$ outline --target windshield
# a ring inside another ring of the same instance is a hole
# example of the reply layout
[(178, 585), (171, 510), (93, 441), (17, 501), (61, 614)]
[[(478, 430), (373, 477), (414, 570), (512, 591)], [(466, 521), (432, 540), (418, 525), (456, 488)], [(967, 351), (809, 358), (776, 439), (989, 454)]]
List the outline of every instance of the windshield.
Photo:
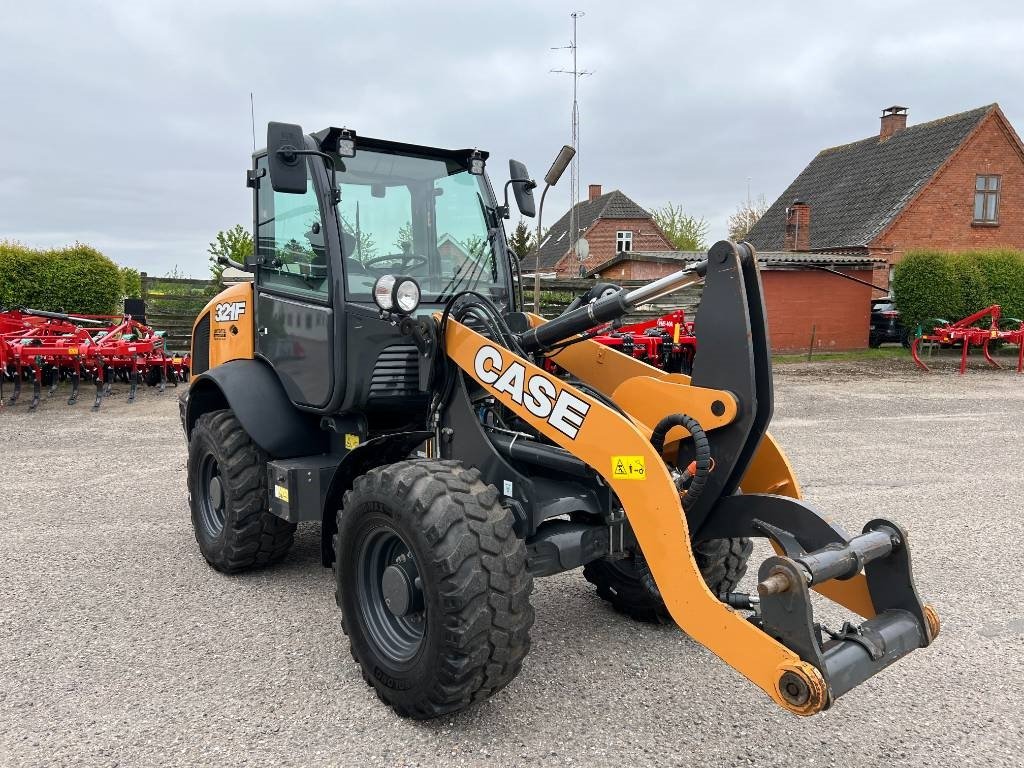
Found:
[(371, 290), (378, 276), (385, 274), (410, 275), (420, 284), (423, 304), (443, 302), (459, 291), (473, 289), (501, 302), (507, 299), (505, 265), (496, 252), (494, 242), (500, 230), (488, 228), (488, 219), (494, 215), (486, 209), (489, 196), (484, 176), (471, 175), (458, 160), (405, 155), (360, 149), (354, 158), (341, 158), (336, 176), (342, 198), (337, 207), (340, 218), (348, 300), (372, 302)]

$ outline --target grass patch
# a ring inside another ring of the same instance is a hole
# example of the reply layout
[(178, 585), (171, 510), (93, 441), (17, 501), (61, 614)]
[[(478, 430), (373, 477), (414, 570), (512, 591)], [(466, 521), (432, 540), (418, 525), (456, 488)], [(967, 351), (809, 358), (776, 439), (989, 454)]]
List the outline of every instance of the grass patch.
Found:
[(777, 354), (772, 357), (773, 363), (780, 364), (800, 363), (809, 362), (849, 361), (893, 360), (910, 358), (910, 351), (900, 346), (893, 345), (874, 349), (867, 349), (838, 352), (815, 352), (809, 359), (806, 352), (793, 354)]

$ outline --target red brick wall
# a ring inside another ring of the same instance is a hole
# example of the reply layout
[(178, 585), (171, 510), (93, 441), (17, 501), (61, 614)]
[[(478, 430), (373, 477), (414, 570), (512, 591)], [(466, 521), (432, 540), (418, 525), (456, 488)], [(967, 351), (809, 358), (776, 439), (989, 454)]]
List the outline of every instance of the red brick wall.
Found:
[[(646, 219), (598, 219), (585, 236), (590, 246), (589, 255), (585, 262), (585, 267), (587, 271), (613, 258), (616, 253), (616, 232), (628, 230), (633, 232), (632, 251), (668, 251), (673, 249), (653, 221)], [(577, 277), (579, 273), (579, 265), (574, 256), (566, 256), (558, 264), (555, 271), (559, 277)]]
[(600, 277), (610, 281), (635, 279), (640, 280), (651, 280), (662, 277), (677, 271), (682, 268), (684, 262), (670, 263), (662, 263), (631, 261), (624, 261), (600, 273)]
[[(947, 250), (962, 250), (1005, 246), (1024, 250), (1024, 162), (1012, 139), (1006, 132), (999, 116), (994, 112), (986, 118), (975, 133), (886, 232), (870, 244), (874, 252), (885, 248), (892, 263), (897, 263), (906, 251), (918, 248), (933, 248)], [(998, 227), (972, 225), (975, 182), (977, 174), (1001, 174)]]
[[(827, 273), (814, 270), (762, 270), (761, 274), (768, 317), (769, 335), (774, 352), (806, 352), (810, 344), (812, 325), (815, 332), (815, 352), (821, 352), (867, 348), (870, 318), (870, 300), (872, 293), (869, 287)], [(845, 273), (864, 280), (872, 273), (868, 270), (841, 269)]]

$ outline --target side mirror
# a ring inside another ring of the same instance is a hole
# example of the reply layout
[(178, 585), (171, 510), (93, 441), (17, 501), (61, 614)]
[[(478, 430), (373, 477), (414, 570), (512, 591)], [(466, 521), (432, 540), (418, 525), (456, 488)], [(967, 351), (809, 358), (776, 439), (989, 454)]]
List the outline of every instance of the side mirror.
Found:
[(267, 144), (269, 175), (272, 187), (275, 192), (305, 194), (307, 189), (307, 176), (305, 158), (300, 151), (305, 149), (305, 139), (301, 126), (292, 124), (269, 122), (267, 132)]
[(516, 160), (509, 160), (510, 180), (517, 206), (522, 216), (533, 218), (536, 214), (536, 209), (533, 191), (536, 184), (530, 177), (525, 164)]

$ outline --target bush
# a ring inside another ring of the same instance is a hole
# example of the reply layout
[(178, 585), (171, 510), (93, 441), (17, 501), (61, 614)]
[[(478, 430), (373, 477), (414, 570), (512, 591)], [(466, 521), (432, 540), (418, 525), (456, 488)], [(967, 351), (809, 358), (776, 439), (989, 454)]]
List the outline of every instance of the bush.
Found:
[(116, 264), (96, 250), (86, 245), (80, 244), (52, 250), (37, 250), (13, 243), (0, 243), (0, 307), (26, 307), (50, 311), (63, 311), (82, 314), (108, 314), (120, 312), (123, 292), (121, 271)]
[(971, 251), (955, 253), (925, 250), (909, 252), (895, 268), (892, 285), (893, 297), (906, 325), (912, 328), (920, 324), (928, 326), (935, 317), (955, 321), (994, 304), (1001, 305), (1003, 316), (1024, 317), (1024, 251), (1005, 250)]
[(122, 287), (122, 293), (124, 298), (141, 298), (142, 294), (142, 289), (141, 276), (138, 270), (128, 267), (121, 267), (120, 271)]

